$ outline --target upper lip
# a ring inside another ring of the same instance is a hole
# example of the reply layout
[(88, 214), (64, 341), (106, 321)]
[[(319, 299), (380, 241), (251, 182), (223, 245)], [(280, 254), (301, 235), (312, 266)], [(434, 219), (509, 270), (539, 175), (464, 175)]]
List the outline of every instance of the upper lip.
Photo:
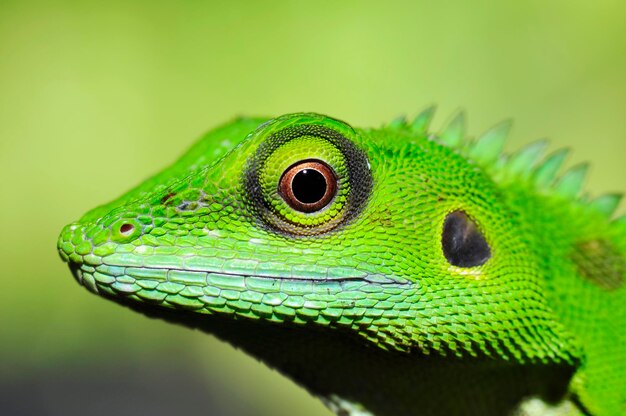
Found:
[[(355, 276), (329, 277), (325, 278), (317, 277), (288, 277), (275, 275), (265, 274), (239, 273), (226, 271), (202, 270), (191, 270), (168, 267), (161, 267), (111, 266), (114, 267), (124, 267), (125, 273), (121, 274), (105, 273), (115, 277), (124, 275), (139, 278), (133, 274), (133, 270), (161, 270), (166, 272), (173, 271), (200, 273), (217, 276), (248, 277), (252, 277), (271, 280), (284, 281), (297, 281), (318, 283), (327, 282), (362, 281), (379, 284), (407, 284), (410, 282), (397, 279), (393, 279), (385, 276), (368, 274), (363, 276)], [(86, 263), (78, 263), (71, 260), (67, 260), (72, 271), (80, 269), (87, 265)], [(98, 270), (100, 265), (89, 266)], [(106, 264), (102, 266), (108, 267)]]
[[(208, 277), (213, 276), (230, 276), (234, 279), (239, 278), (255, 278), (282, 281), (311, 282), (311, 283), (360, 281), (373, 284), (389, 284), (402, 285), (412, 283), (406, 279), (365, 273), (355, 270), (352, 277), (349, 273), (333, 276), (332, 270), (325, 276), (313, 273), (308, 277), (305, 272), (298, 275), (289, 276), (281, 275), (273, 275), (269, 273), (247, 273), (247, 270), (238, 271), (220, 270), (203, 270), (199, 268), (188, 268), (165, 265), (161, 266), (152, 265), (134, 264), (130, 261), (126, 265), (121, 261), (106, 262), (108, 256), (101, 258), (102, 262), (94, 262), (87, 256), (76, 253), (77, 241), (90, 241), (84, 234), (82, 224), (74, 223), (66, 226), (59, 237), (58, 250), (62, 259), (69, 264), (70, 269), (80, 284), (84, 284), (82, 273), (92, 273), (97, 272), (108, 275), (114, 278), (125, 276), (139, 280), (144, 279), (150, 281), (150, 277), (140, 275), (140, 271), (163, 271), (164, 276), (156, 276), (154, 280), (170, 281), (169, 272), (186, 272), (190, 274), (205, 274), (204, 280), (198, 276), (198, 281), (185, 283), (189, 285), (201, 286), (202, 280), (208, 285)], [(82, 234), (77, 238), (76, 233)], [(130, 255), (131, 261), (135, 257)]]

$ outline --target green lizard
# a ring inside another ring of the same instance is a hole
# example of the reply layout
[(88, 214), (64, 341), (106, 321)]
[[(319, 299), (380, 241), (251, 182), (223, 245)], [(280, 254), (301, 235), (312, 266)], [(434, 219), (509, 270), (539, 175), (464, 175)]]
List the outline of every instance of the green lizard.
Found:
[(432, 107), (410, 122), (399, 119), (379, 129), (356, 129), (343, 122), (318, 114), (293, 114), (271, 119), (240, 118), (207, 134), (174, 164), (109, 204), (96, 208), (62, 230), (57, 248), (78, 281), (92, 292), (152, 316), (204, 330), (255, 356), (301, 384), (339, 415), (626, 415), (626, 217), (611, 219), (621, 197), (609, 194), (592, 200), (580, 196), (586, 165), (575, 166), (560, 176), (558, 172), (567, 152), (558, 151), (544, 158), (545, 140), (507, 156), (501, 151), (510, 125), (503, 122), (473, 141), (464, 136), (464, 115), (456, 116), (440, 134), (429, 133)]

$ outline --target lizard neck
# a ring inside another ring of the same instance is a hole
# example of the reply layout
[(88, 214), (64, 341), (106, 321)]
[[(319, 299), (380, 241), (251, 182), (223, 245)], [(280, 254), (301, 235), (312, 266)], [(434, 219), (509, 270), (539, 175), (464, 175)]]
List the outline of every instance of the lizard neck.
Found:
[(417, 353), (402, 353), (384, 350), (337, 330), (321, 330), (311, 326), (289, 327), (256, 321), (236, 320), (220, 317), (165, 312), (161, 309), (148, 310), (144, 308), (140, 312), (208, 332), (258, 358), (269, 366), (278, 370), (319, 398), (338, 415), (366, 415), (389, 416), (420, 414), (502, 415), (517, 407), (526, 397), (539, 397), (546, 402), (557, 402), (564, 397), (573, 369), (563, 366), (514, 364), (487, 358), (458, 359), (453, 357), (427, 356)]
[(611, 222), (607, 216), (579, 201), (570, 202), (553, 195), (538, 193), (522, 184), (512, 184), (506, 187), (505, 196), (511, 200), (511, 206), (520, 207), (520, 231), (533, 239), (534, 256), (541, 262), (540, 269), (544, 271), (545, 296), (560, 323), (571, 333), (582, 348), (584, 355), (583, 363), (577, 371), (572, 387), (573, 392), (591, 414), (622, 414), (625, 408), (626, 394), (623, 380), (626, 373), (626, 365), (622, 359), (623, 346), (626, 342), (626, 316), (623, 312), (626, 301), (626, 228), (622, 224)]

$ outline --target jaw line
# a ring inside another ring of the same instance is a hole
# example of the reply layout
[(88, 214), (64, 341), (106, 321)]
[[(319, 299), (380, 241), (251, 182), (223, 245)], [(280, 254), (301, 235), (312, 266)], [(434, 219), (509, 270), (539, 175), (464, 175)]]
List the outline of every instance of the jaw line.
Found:
[[(154, 272), (155, 274), (162, 273), (165, 278), (158, 280), (166, 281), (170, 281), (169, 277), (170, 273), (176, 273), (193, 275), (220, 276), (236, 278), (253, 278), (276, 281), (307, 282), (320, 284), (334, 282), (360, 282), (385, 285), (397, 285), (399, 286), (410, 285), (414, 283), (406, 279), (397, 277), (390, 277), (382, 275), (372, 274), (367, 274), (359, 276), (325, 277), (315, 277), (285, 276), (266, 274), (257, 274), (237, 272), (191, 269), (184, 269), (173, 267), (145, 267), (114, 265), (107, 264), (93, 265), (85, 263), (80, 263), (68, 261), (68, 265), (77, 280), (82, 284), (82, 276), (77, 276), (77, 272), (86, 273), (92, 273), (95, 271), (105, 274), (114, 278), (125, 276), (129, 278), (150, 280), (150, 277), (141, 272), (147, 273)], [(201, 286), (196, 284), (191, 283), (188, 285)]]

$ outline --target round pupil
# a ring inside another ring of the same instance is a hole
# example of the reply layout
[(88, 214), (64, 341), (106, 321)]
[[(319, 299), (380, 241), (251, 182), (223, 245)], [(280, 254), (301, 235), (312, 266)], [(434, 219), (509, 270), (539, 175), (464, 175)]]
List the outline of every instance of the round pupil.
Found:
[(321, 200), (325, 194), (327, 189), (327, 185), (325, 177), (321, 173), (314, 169), (303, 169), (294, 176), (292, 182), (292, 191), (294, 196), (302, 203), (315, 203)]

